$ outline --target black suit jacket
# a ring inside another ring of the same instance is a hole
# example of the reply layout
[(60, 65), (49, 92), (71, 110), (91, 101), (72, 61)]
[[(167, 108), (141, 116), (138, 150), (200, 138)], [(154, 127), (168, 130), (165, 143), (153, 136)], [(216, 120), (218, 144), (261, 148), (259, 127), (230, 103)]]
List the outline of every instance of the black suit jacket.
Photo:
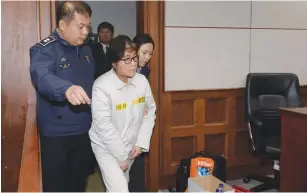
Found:
[(107, 72), (112, 68), (112, 64), (109, 59), (108, 57), (108, 53), (104, 53), (102, 44), (100, 42), (95, 44), (94, 43), (91, 47), (92, 49), (92, 53), (95, 60), (95, 79), (102, 75), (103, 74)]

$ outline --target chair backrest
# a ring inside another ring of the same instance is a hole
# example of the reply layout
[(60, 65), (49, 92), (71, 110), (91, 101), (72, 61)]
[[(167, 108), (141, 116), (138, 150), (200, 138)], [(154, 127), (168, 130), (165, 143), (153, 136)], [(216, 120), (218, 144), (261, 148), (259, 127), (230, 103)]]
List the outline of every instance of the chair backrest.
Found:
[[(280, 136), (280, 130), (281, 126), (280, 115), (278, 108), (283, 107), (301, 107), (302, 104), (299, 93), (299, 82), (298, 78), (295, 74), (289, 73), (250, 73), (247, 77), (245, 95), (245, 116), (246, 120), (250, 123), (250, 137), (254, 139), (252, 139), (253, 145), (257, 148), (263, 147), (266, 138), (274, 136)], [(258, 124), (254, 123), (259, 120)], [(254, 122), (249, 120), (256, 120)], [(258, 150), (254, 149), (256, 151)]]

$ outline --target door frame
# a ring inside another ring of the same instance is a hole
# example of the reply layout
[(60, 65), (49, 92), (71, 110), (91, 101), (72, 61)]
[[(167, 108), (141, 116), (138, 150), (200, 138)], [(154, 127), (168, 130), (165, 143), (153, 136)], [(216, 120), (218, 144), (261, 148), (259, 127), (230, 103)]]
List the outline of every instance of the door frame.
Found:
[(162, 118), (161, 114), (162, 110), (162, 95), (164, 91), (164, 26), (165, 28), (164, 19), (165, 17), (164, 12), (164, 8), (165, 4), (164, 1), (137, 1), (137, 31), (142, 32), (149, 33), (152, 37), (155, 44), (155, 50), (150, 63), (151, 73), (149, 79), (153, 95), (157, 106), (156, 113), (156, 123), (153, 132), (151, 142), (149, 155), (148, 160), (146, 163), (146, 180), (148, 187), (149, 191), (158, 191), (160, 187), (160, 174), (162, 170), (162, 148), (160, 137), (162, 133)]

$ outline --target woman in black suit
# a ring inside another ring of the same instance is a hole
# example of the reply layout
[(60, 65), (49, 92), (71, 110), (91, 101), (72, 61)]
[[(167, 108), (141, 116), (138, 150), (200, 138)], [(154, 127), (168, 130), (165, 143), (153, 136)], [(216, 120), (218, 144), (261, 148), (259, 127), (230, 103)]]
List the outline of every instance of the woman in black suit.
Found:
[[(133, 40), (133, 43), (135, 43), (137, 50), (138, 58), (139, 60), (138, 65), (137, 72), (144, 75), (148, 80), (151, 69), (150, 71), (149, 64), (149, 63), (153, 54), (155, 45), (154, 46), (154, 42), (152, 38), (149, 34), (143, 33), (145, 34), (140, 34), (136, 36)], [(132, 192), (146, 192), (145, 187), (145, 170), (144, 153), (135, 158), (134, 164), (132, 166), (130, 172), (129, 191)]]

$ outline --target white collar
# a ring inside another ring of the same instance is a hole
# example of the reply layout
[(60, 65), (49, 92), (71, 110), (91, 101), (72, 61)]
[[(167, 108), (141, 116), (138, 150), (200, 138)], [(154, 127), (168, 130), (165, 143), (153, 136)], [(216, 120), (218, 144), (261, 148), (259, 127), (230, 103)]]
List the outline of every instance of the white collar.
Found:
[(120, 80), (116, 74), (115, 70), (112, 68), (111, 71), (112, 77), (114, 80), (114, 81), (116, 88), (120, 90), (121, 89), (125, 86), (125, 85), (130, 84), (134, 86), (136, 86), (134, 79), (136, 78), (133, 77), (128, 79), (128, 83), (127, 84), (125, 83), (121, 80)]
[(108, 47), (110, 46), (105, 44), (101, 42), (100, 42), (103, 47), (106, 48), (104, 47)]

